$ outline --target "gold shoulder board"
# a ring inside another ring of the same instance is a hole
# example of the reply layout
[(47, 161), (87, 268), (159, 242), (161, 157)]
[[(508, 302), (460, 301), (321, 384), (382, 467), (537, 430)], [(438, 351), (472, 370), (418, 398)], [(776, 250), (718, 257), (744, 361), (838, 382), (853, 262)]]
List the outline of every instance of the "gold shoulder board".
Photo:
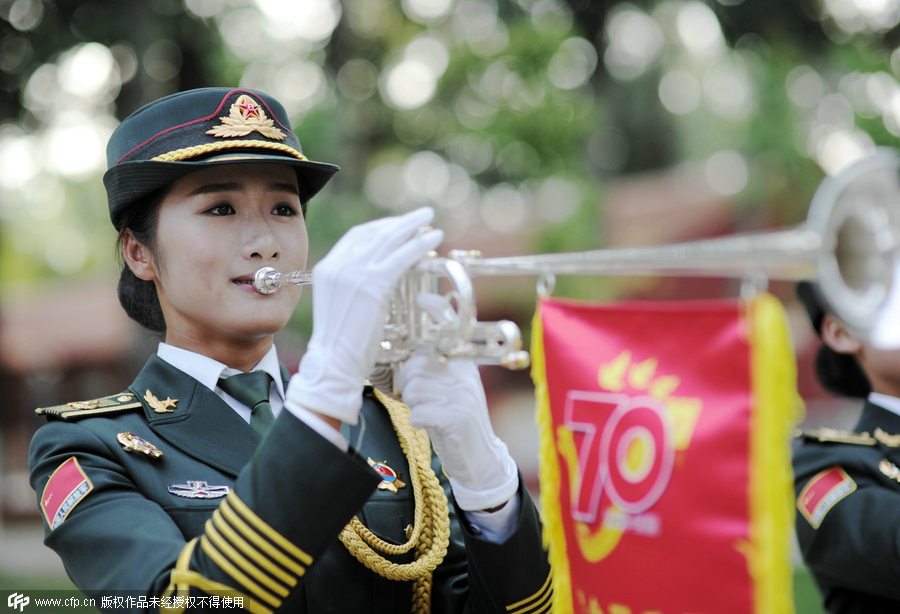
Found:
[(73, 402), (57, 406), (45, 408), (37, 408), (34, 413), (41, 415), (53, 416), (68, 421), (94, 416), (118, 413), (142, 407), (141, 402), (133, 393), (127, 391), (115, 395), (87, 401)]
[(878, 440), (870, 436), (868, 432), (861, 432), (859, 433), (823, 427), (817, 430), (807, 431), (799, 430), (795, 432), (795, 437), (824, 442), (843, 443), (856, 445), (875, 446)]

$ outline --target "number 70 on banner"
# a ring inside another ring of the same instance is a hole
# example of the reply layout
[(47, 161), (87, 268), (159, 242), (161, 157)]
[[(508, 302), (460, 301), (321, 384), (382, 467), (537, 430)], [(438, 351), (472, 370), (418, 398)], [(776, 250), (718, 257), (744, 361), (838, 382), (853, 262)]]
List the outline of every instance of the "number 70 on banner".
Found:
[(569, 467), (576, 475), (570, 476), (571, 492), (571, 517), (591, 525), (596, 520), (604, 492), (613, 505), (628, 514), (644, 513), (657, 502), (667, 487), (672, 474), (675, 455), (674, 426), (669, 411), (662, 402), (653, 397), (575, 390), (570, 390), (566, 395), (563, 426), (572, 432), (577, 456), (577, 468)]

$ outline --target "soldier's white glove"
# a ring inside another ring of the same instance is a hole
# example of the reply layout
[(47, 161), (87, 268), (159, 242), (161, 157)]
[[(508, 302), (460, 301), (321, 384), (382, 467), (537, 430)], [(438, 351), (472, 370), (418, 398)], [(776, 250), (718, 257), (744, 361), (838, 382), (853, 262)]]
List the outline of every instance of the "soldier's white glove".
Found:
[(518, 491), (518, 472), (505, 444), (495, 435), (490, 422), (484, 390), (477, 367), (471, 360), (455, 359), (443, 364), (434, 355), (418, 355), (403, 363), (395, 385), (402, 395), (402, 400), (411, 408), (411, 422), (415, 428), (425, 428), (448, 475), (458, 506), (467, 511), (485, 510), (505, 504)]
[(434, 212), (427, 206), (402, 216), (381, 219), (354, 227), (343, 236), (324, 259), (313, 268), (313, 331), (307, 350), (300, 363), (298, 373), (292, 377), (286, 392), (286, 405), (294, 404), (350, 424), (356, 424), (361, 406), (363, 381), (373, 366), (383, 328), (387, 305), (387, 296), (402, 274), (443, 240), (443, 232), (439, 230), (419, 234), (419, 229), (432, 221)]

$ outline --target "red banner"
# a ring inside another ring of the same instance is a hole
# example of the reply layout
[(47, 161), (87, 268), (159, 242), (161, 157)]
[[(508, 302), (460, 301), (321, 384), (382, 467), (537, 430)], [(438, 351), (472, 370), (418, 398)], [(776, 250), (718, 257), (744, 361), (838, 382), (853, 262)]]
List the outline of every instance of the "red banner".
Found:
[[(771, 388), (754, 373), (753, 365), (777, 359), (772, 367), (790, 372), (778, 381), (790, 382), (793, 359), (778, 301), (765, 296), (764, 322), (758, 322), (736, 301), (622, 303), (600, 306), (553, 300), (541, 302), (535, 322), (535, 375), (542, 432), (542, 498), (556, 577), (556, 612), (583, 612), (593, 614), (757, 614), (790, 611), (790, 567), (787, 554), (790, 525), (790, 471), (788, 446), (790, 421), (782, 414), (775, 429), (763, 424), (759, 388)], [(779, 458), (775, 489), (766, 485), (760, 452), (774, 443)], [(777, 336), (776, 348), (763, 357), (757, 339)], [(781, 390), (788, 407), (797, 399), (796, 390)]]

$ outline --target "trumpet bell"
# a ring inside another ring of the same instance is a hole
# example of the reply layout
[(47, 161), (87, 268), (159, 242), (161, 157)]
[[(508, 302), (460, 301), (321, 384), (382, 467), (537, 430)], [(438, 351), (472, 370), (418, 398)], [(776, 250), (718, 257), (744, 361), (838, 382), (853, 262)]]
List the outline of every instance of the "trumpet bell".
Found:
[(823, 239), (816, 260), (818, 291), (834, 313), (857, 335), (868, 340), (894, 288), (894, 270), (898, 263), (900, 240), (900, 152), (892, 149), (880, 149), (874, 155), (858, 162), (835, 176), (823, 179), (812, 200), (805, 225)]

